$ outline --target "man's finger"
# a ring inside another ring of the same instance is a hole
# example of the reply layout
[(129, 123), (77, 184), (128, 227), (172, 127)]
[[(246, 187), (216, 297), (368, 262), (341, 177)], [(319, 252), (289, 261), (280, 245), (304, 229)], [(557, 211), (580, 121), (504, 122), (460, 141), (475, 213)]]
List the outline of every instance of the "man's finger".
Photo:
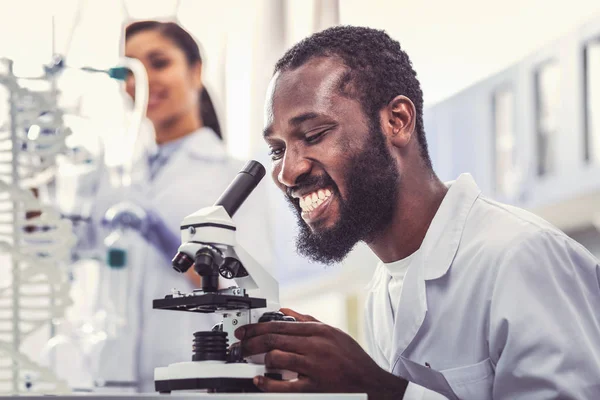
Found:
[(325, 328), (325, 325), (315, 322), (298, 323), (292, 322), (271, 321), (271, 322), (258, 323), (246, 325), (237, 329), (235, 332), (235, 336), (240, 340), (271, 333), (277, 334), (299, 336), (311, 336), (321, 334)]
[(257, 354), (260, 354), (268, 352), (272, 350), (281, 350), (294, 353), (303, 354), (302, 349), (307, 347), (310, 345), (307, 341), (307, 337), (298, 337), (287, 335), (275, 334), (270, 333), (262, 335), (248, 338), (241, 341), (242, 356), (246, 357)]
[(277, 380), (265, 377), (266, 376), (258, 376), (254, 378), (253, 382), (261, 391), (268, 392), (312, 392), (314, 391), (311, 387), (310, 381), (307, 379), (300, 379), (288, 381)]
[(278, 311), (282, 312), (284, 315), (293, 317), (297, 320), (295, 321), (304, 322), (321, 322), (309, 315), (307, 315), (301, 314), (291, 309), (286, 308), (282, 308)]
[(307, 358), (305, 356), (279, 350), (273, 350), (265, 353), (265, 366), (270, 369), (275, 369), (286, 370), (298, 373), (299, 374), (307, 374), (310, 372)]

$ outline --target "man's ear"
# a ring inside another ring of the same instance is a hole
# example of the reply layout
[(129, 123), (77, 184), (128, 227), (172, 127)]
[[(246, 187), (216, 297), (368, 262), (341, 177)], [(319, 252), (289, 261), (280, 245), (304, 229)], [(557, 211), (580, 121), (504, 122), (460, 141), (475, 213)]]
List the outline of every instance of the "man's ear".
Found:
[(380, 112), (381, 124), (383, 132), (394, 146), (402, 148), (408, 145), (414, 132), (416, 121), (416, 110), (414, 105), (408, 97), (400, 95), (392, 99)]

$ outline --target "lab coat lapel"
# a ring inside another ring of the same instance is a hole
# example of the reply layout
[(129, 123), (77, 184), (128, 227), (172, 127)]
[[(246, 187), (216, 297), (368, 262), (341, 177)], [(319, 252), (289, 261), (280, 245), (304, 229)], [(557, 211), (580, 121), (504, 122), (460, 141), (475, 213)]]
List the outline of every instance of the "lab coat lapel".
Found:
[[(188, 152), (183, 148), (178, 148), (171, 156), (156, 174), (150, 184), (152, 188), (152, 197), (156, 196), (162, 193), (173, 185), (176, 184), (185, 177), (181, 174), (194, 173), (193, 171), (188, 171), (185, 166), (190, 164), (190, 158)], [(184, 142), (181, 147), (186, 147), (188, 141)]]
[[(387, 272), (384, 272), (385, 267), (380, 263), (375, 272), (376, 280), (372, 281), (368, 289), (372, 294), (373, 297), (369, 300), (373, 302), (369, 309), (373, 310), (371, 315), (367, 316), (371, 321), (371, 326), (373, 330), (373, 342), (379, 348), (380, 353), (384, 355), (389, 364), (388, 357), (392, 354), (393, 348), (393, 338), (394, 332), (388, 328), (394, 324), (394, 318), (391, 304), (391, 300), (387, 290), (373, 290), (373, 288), (387, 288), (389, 283), (392, 278)], [(387, 368), (391, 367), (390, 363)]]
[(426, 281), (436, 279), (446, 274), (451, 265), (458, 248), (467, 217), (475, 201), (479, 197), (480, 191), (470, 174), (463, 174), (455, 181), (447, 184), (450, 188), (434, 217), (419, 251), (415, 259), (406, 274), (394, 326), (393, 355), (390, 363), (392, 372), (410, 344), (415, 338), (424, 321), (428, 307), (426, 292)]
[(394, 356), (390, 359), (390, 372), (394, 371), (394, 369), (399, 357), (415, 337), (425, 318), (427, 307), (422, 251), (415, 255), (414, 263), (408, 270), (405, 276), (400, 299), (395, 299), (399, 302), (395, 319), (391, 354)]
[(226, 159), (226, 153), (224, 147), (212, 130), (208, 128), (203, 128), (191, 134), (180, 147), (172, 154), (170, 158), (162, 168), (156, 175), (154, 180), (152, 186), (157, 191), (162, 191), (181, 180), (186, 178), (188, 174), (194, 174), (199, 172), (193, 170), (192, 166), (197, 165), (196, 161), (202, 159), (214, 161)]
[(212, 129), (204, 127), (190, 136), (192, 137), (183, 144), (184, 148), (179, 150), (184, 151), (189, 158), (196, 159), (200, 159), (214, 161), (222, 161), (227, 158), (226, 150), (224, 144), (220, 140)]

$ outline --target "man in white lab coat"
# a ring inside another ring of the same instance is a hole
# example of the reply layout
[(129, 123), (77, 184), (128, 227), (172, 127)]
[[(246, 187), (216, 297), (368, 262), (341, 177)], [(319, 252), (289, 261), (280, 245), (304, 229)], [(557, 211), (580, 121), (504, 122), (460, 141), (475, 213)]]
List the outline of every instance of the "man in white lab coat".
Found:
[(236, 332), (245, 354), (266, 353), (266, 365), (299, 372), (299, 380), (284, 382), (257, 376), (255, 383), (266, 391), (366, 392), (373, 399), (447, 398), (452, 399), (600, 399), (600, 264), (586, 249), (543, 220), (527, 212), (485, 199), (469, 174), (462, 175), (454, 182), (443, 184), (434, 173), (428, 153), (422, 117), (423, 103), (420, 85), (406, 53), (385, 32), (355, 27), (335, 27), (311, 36), (287, 52), (277, 64), (267, 101), (265, 139), (272, 150), (273, 178), (298, 213), (300, 232), (297, 243), (299, 252), (320, 262), (340, 262), (358, 241), (365, 241), (381, 261), (370, 285), (367, 307), (368, 354), (345, 333), (290, 310), (283, 310), (305, 323), (276, 322), (246, 326)]

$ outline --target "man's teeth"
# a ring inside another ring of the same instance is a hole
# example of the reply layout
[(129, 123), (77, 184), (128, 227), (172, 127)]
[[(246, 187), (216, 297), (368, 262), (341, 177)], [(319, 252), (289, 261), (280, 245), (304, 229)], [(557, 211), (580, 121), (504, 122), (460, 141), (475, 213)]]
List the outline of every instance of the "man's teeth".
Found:
[(305, 212), (311, 212), (325, 202), (333, 193), (328, 189), (321, 189), (310, 194), (300, 198), (299, 202), (301, 209)]

